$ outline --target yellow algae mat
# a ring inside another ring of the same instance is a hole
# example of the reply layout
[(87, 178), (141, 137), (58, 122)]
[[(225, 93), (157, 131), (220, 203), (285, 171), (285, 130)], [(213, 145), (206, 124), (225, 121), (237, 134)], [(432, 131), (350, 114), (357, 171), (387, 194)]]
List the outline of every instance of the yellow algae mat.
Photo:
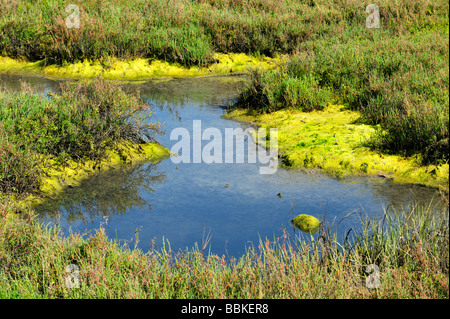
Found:
[(404, 157), (397, 155), (383, 154), (370, 148), (369, 141), (376, 131), (375, 127), (359, 123), (360, 113), (355, 111), (346, 110), (344, 106), (330, 105), (321, 111), (304, 112), (293, 110), (282, 110), (267, 114), (260, 114), (241, 109), (231, 110), (225, 117), (240, 121), (256, 123), (259, 127), (270, 128), (278, 128), (278, 152), (283, 161), (285, 166), (295, 168), (315, 168), (336, 177), (341, 177), (349, 175), (376, 175), (386, 178), (392, 178), (394, 182), (419, 184), (439, 188), (448, 191), (449, 164), (421, 166), (419, 157)]
[(5, 57), (0, 57), (0, 72), (33, 73), (50, 76), (73, 78), (89, 78), (100, 76), (106, 79), (131, 80), (137, 80), (149, 78), (170, 77), (181, 77), (236, 74), (243, 73), (250, 67), (273, 68), (282, 58), (256, 57), (242, 53), (227, 53), (229, 54), (216, 53), (214, 56), (217, 62), (207, 67), (186, 67), (176, 63), (171, 63), (164, 61), (140, 58), (125, 60), (113, 58), (108, 58), (101, 61), (90, 61), (86, 60), (74, 63), (68, 63), (62, 66), (54, 65), (50, 65), (46, 66), (43, 61), (33, 62)]

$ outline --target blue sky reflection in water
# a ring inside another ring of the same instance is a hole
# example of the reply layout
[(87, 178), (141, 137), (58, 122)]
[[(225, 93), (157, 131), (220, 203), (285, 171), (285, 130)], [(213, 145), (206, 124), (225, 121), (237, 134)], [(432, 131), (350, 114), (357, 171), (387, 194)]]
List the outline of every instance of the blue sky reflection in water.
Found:
[[(426, 203), (433, 197), (438, 201), (439, 192), (421, 187), (406, 185), (395, 185), (381, 178), (349, 178), (341, 180), (333, 179), (318, 173), (279, 169), (272, 175), (259, 175), (259, 164), (226, 164), (186, 163), (174, 164), (169, 158), (156, 165), (146, 164), (103, 173), (84, 182), (81, 187), (71, 188), (61, 197), (37, 208), (44, 223), (54, 223), (60, 226), (64, 234), (68, 234), (70, 229), (75, 232), (93, 231), (104, 226), (109, 237), (118, 239), (134, 247), (138, 230), (138, 247), (145, 252), (155, 243), (156, 248), (161, 247), (163, 238), (169, 241), (172, 250), (191, 248), (197, 243), (201, 246), (203, 232), (211, 231), (210, 250), (218, 255), (239, 256), (251, 245), (258, 245), (259, 239), (282, 237), (284, 228), (293, 236), (293, 226), (289, 223), (294, 214), (306, 213), (320, 218), (326, 213), (326, 221), (338, 223), (347, 213), (354, 211), (373, 216), (380, 216), (388, 205), (405, 206), (416, 201)], [(193, 120), (201, 120), (203, 129), (214, 126), (223, 133), (226, 128), (249, 127), (243, 124), (221, 118), (223, 111), (222, 105), (232, 103), (239, 81), (237, 77), (168, 80), (126, 85), (126, 89), (137, 90), (154, 105), (154, 118), (163, 123), (167, 135), (158, 137), (159, 141), (170, 149), (177, 141), (170, 141), (170, 131), (177, 127), (184, 127), (192, 133)], [(355, 213), (346, 218), (339, 224), (338, 235), (342, 237), (348, 229), (360, 226), (359, 216)], [(56, 89), (54, 81), (41, 78), (34, 81), (36, 89)], [(14, 88), (18, 78), (11, 76), (1, 81)]]

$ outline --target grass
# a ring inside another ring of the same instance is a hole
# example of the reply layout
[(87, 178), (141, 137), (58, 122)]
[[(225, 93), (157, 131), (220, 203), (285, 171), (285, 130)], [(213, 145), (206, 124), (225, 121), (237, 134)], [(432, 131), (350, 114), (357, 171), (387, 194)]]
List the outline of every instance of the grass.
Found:
[[(448, 167), (448, 2), (440, 0), (421, 0), (379, 1), (381, 24), (379, 29), (366, 29), (365, 3), (358, 0), (338, 1), (213, 0), (79, 1), (81, 28), (67, 28), (65, 7), (72, 2), (47, 0), (39, 2), (0, 0), (0, 52), (2, 64), (27, 70), (42, 68), (53, 74), (101, 75), (134, 77), (141, 68), (145, 74), (157, 75), (159, 70), (182, 66), (184, 71), (173, 70), (174, 74), (204, 74), (218, 68), (224, 72), (240, 72), (235, 67), (265, 56), (290, 55), (277, 69), (252, 71), (241, 91), (239, 105), (267, 117), (266, 125), (281, 124), (280, 142), (285, 141), (285, 160), (316, 166), (337, 162), (348, 168), (369, 172), (379, 159), (354, 164), (337, 147), (348, 148), (352, 145), (333, 145), (341, 140), (354, 142), (367, 134), (356, 129), (368, 127), (371, 147), (386, 153), (414, 156), (422, 164), (434, 164), (429, 174), (440, 176), (442, 167)], [(177, 252), (172, 251), (169, 244), (144, 252), (108, 239), (103, 229), (89, 235), (73, 234), (63, 236), (59, 229), (46, 227), (38, 222), (32, 210), (18, 205), (15, 196), (44, 189), (51, 191), (62, 186), (54, 180), (43, 181), (42, 171), (64, 164), (67, 169), (51, 173), (61, 180), (75, 174), (72, 165), (99, 163), (112, 157), (110, 150), (121, 148), (125, 140), (137, 143), (159, 131), (156, 123), (147, 124), (141, 113), (147, 108), (137, 96), (127, 94), (106, 81), (97, 80), (79, 85), (68, 85), (50, 99), (34, 94), (26, 87), (19, 93), (0, 91), (0, 297), (5, 298), (439, 298), (448, 299), (449, 238), (448, 206), (436, 215), (427, 207), (415, 207), (407, 211), (388, 211), (382, 220), (361, 219), (360, 230), (350, 229), (341, 241), (327, 221), (314, 239), (284, 236), (273, 241), (263, 240), (237, 260), (204, 253), (205, 247)], [(328, 117), (330, 105), (344, 105), (348, 110), (340, 110), (338, 119), (360, 112), (365, 123), (334, 123), (335, 137), (312, 117), (322, 112)], [(76, 264), (80, 281), (80, 288), (68, 288), (66, 268)], [(366, 285), (371, 264), (380, 270), (380, 287), (370, 290)], [(312, 146), (326, 155), (303, 156), (302, 150)], [(113, 156), (126, 159), (123, 148)], [(21, 67), (18, 58), (29, 61)], [(421, 172), (415, 166), (408, 173)]]
[(304, 30), (306, 23), (297, 17), (309, 12), (309, 6), (296, 2), (279, 4), (275, 1), (200, 1), (178, 0), (167, 1), (155, 0), (149, 1), (133, 0), (132, 2), (119, 0), (98, 1), (86, 0), (77, 2), (80, 12), (80, 28), (67, 28), (66, 23), (69, 14), (64, 11), (71, 1), (40, 1), (36, 4), (26, 1), (13, 1), (5, 0), (0, 3), (0, 26), (3, 31), (0, 37), (0, 51), (2, 55), (12, 57), (24, 57), (30, 61), (45, 60), (47, 64), (61, 64), (85, 60), (105, 60), (109, 57), (124, 58), (148, 58), (180, 63), (186, 66), (196, 65), (201, 66), (209, 65), (216, 61), (213, 52), (262, 54), (271, 56), (277, 53), (288, 53), (311, 32)]
[[(359, 25), (363, 29), (366, 17), (365, 8), (366, 4), (358, 0), (346, 1), (326, 1), (322, 0), (306, 1), (244, 0), (203, 0), (199, 1), (181, 0), (164, 1), (160, 0), (142, 1), (105, 0), (101, 1), (86, 0), (78, 1), (80, 28), (67, 28), (66, 21), (71, 13), (64, 11), (71, 1), (42, 0), (37, 2), (2, 0), (0, 4), (0, 26), (3, 31), (0, 37), (0, 55), (16, 58), (23, 57), (31, 61), (44, 60), (48, 64), (61, 64), (87, 60), (101, 60), (106, 63), (109, 58), (148, 58), (180, 63), (187, 66), (195, 65), (204, 66), (215, 62), (214, 53), (245, 53), (271, 56), (281, 53), (291, 54), (304, 44), (318, 39), (337, 37), (346, 32), (349, 26)], [(379, 1), (382, 26), (396, 32), (414, 32), (439, 30), (448, 27), (445, 14), (449, 7), (442, 1), (403, 0), (393, 4), (388, 1)]]
[[(444, 210), (435, 216), (428, 207), (416, 207), (408, 211), (387, 212), (382, 220), (361, 219), (360, 230), (349, 230), (345, 239), (338, 239), (333, 231), (333, 226), (325, 222), (312, 242), (300, 236), (292, 237), (286, 234), (272, 241), (262, 239), (258, 247), (250, 247), (244, 255), (237, 259), (231, 259), (204, 252), (205, 247), (176, 252), (172, 251), (168, 242), (145, 253), (138, 249), (107, 238), (103, 229), (99, 229), (95, 234), (66, 234), (64, 238), (57, 228), (49, 228), (39, 224), (31, 212), (24, 212), (21, 217), (5, 218), (5, 206), (1, 206), (2, 217), (0, 227), (0, 280), (2, 288), (0, 294), (4, 298), (256, 298), (448, 298), (449, 236), (448, 217)], [(70, 288), (66, 283), (68, 265), (76, 265), (79, 288)], [(380, 275), (377, 289), (369, 289), (365, 283), (371, 282), (371, 271), (367, 271), (367, 265), (376, 265)]]

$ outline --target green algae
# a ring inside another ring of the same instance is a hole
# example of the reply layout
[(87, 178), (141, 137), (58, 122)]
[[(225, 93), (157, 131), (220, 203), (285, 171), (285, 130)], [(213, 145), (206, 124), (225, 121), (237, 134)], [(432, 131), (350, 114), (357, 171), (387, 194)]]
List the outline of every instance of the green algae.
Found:
[(311, 235), (317, 232), (319, 228), (320, 224), (320, 221), (315, 217), (310, 215), (304, 214), (296, 215), (292, 220), (293, 225), (298, 228), (302, 231), (306, 233)]
[(41, 203), (47, 199), (56, 196), (62, 192), (68, 187), (75, 187), (80, 185), (83, 180), (100, 171), (105, 171), (116, 168), (122, 165), (134, 165), (139, 163), (148, 162), (155, 163), (170, 156), (170, 151), (161, 145), (156, 143), (136, 144), (129, 142), (122, 142), (106, 152), (108, 157), (100, 162), (86, 161), (82, 163), (74, 161), (68, 161), (62, 165), (52, 156), (42, 157), (44, 176), (42, 177), (41, 184), (38, 195), (30, 195), (24, 200), (18, 203), (21, 206), (26, 205), (32, 207)]
[(361, 116), (359, 112), (347, 110), (344, 106), (334, 105), (329, 105), (322, 111), (303, 112), (290, 109), (286, 109), (266, 114), (259, 114), (255, 112), (241, 109), (233, 109), (225, 115), (226, 118), (246, 122), (251, 122), (265, 128), (278, 128), (278, 151), (283, 161), (283, 167), (290, 168), (317, 169), (334, 177), (343, 177), (352, 175), (377, 176), (390, 179), (394, 182), (417, 184), (437, 188), (448, 191), (449, 163), (438, 165), (420, 165), (420, 156), (405, 157), (398, 155), (384, 154), (372, 149), (369, 142), (374, 136), (376, 127), (358, 122)]
[(0, 72), (19, 73), (34, 73), (49, 76), (72, 78), (93, 78), (101, 75), (104, 79), (117, 80), (140, 80), (148, 78), (183, 77), (238, 74), (244, 73), (250, 67), (272, 68), (282, 59), (281, 57), (271, 58), (262, 56), (258, 57), (253, 56), (242, 53), (231, 53), (225, 54), (219, 53), (215, 53), (214, 57), (217, 62), (207, 67), (186, 67), (176, 63), (170, 63), (165, 61), (140, 58), (125, 60), (113, 58), (109, 58), (102, 61), (92, 61), (86, 60), (73, 63), (68, 63), (62, 66), (54, 65), (45, 65), (43, 61), (31, 62), (21, 59), (12, 59), (8, 57), (0, 57)]

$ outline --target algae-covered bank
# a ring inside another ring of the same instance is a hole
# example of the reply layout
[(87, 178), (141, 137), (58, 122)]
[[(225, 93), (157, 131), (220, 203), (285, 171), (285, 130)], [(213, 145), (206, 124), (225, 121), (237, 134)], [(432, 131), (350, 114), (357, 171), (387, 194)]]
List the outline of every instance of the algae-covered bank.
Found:
[(391, 179), (395, 182), (419, 184), (448, 191), (449, 165), (445, 163), (440, 165), (420, 165), (420, 156), (403, 157), (405, 156), (384, 154), (370, 147), (370, 142), (375, 132), (375, 126), (360, 123), (361, 114), (356, 111), (351, 111), (340, 105), (328, 105), (325, 109), (308, 112), (303, 112), (292, 109), (285, 109), (266, 114), (261, 114), (254, 111), (243, 109), (232, 109), (225, 116), (230, 119), (255, 123), (261, 127), (278, 129), (278, 153), (282, 160), (284, 167), (311, 169), (318, 169), (333, 176), (340, 177), (351, 175), (359, 175), (374, 176)]
[(138, 95), (125, 92), (115, 84), (97, 78), (92, 81), (62, 84), (61, 93), (52, 93), (50, 98), (35, 93), (24, 83), (20, 93), (6, 90), (0, 91), (0, 192), (11, 194), (19, 200), (20, 205), (34, 205), (60, 193), (67, 187), (76, 186), (84, 179), (101, 170), (113, 169), (121, 165), (131, 165), (141, 162), (155, 162), (169, 156), (169, 150), (158, 143), (155, 137), (161, 132), (159, 123), (152, 120), (150, 106), (142, 102)]
[(87, 161), (82, 163), (70, 160), (61, 165), (55, 157), (42, 157), (42, 165), (43, 169), (41, 183), (37, 196), (33, 195), (28, 196), (22, 204), (34, 206), (41, 203), (48, 198), (52, 198), (60, 194), (68, 187), (76, 187), (84, 180), (99, 172), (142, 163), (156, 163), (170, 156), (169, 150), (163, 146), (157, 143), (144, 143), (140, 144), (124, 141), (114, 146), (106, 151), (106, 157), (100, 161)]
[(0, 57), (0, 72), (24, 74), (37, 74), (49, 76), (80, 79), (78, 78), (93, 78), (99, 76), (105, 79), (112, 80), (118, 80), (133, 81), (154, 78), (209, 76), (241, 74), (246, 72), (248, 68), (257, 67), (267, 69), (272, 68), (282, 59), (281, 57), (271, 58), (263, 56), (255, 56), (243, 53), (214, 53), (214, 62), (207, 66), (186, 66), (175, 62), (171, 62), (146, 58), (122, 59), (114, 58), (107, 58), (92, 61), (87, 59), (81, 61), (59, 65), (53, 64), (48, 66), (43, 60), (32, 62), (22, 59), (14, 59), (7, 57)]

